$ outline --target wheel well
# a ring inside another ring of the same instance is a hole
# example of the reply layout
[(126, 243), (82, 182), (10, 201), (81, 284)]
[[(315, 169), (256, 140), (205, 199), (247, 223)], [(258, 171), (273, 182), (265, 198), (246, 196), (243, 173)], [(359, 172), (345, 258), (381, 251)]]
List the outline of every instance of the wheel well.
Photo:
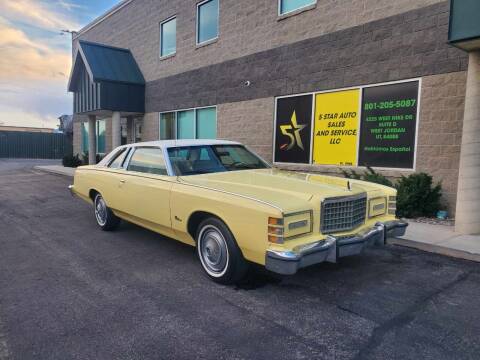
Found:
[(95, 201), (95, 196), (100, 193), (94, 189), (91, 189), (89, 192), (89, 196), (93, 203), (94, 199)]
[(195, 239), (197, 229), (201, 222), (207, 218), (212, 217), (214, 217), (220, 220), (221, 220), (219, 217), (211, 213), (202, 211), (197, 211), (192, 214), (189, 218), (187, 226), (188, 233), (192, 236), (193, 239)]

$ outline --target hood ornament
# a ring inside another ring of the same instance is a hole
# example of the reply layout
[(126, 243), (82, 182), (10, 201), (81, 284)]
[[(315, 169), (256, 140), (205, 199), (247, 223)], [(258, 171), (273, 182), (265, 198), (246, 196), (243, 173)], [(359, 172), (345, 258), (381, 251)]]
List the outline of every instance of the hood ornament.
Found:
[(352, 191), (350, 182), (348, 179), (347, 184), (347, 189), (350, 191)]

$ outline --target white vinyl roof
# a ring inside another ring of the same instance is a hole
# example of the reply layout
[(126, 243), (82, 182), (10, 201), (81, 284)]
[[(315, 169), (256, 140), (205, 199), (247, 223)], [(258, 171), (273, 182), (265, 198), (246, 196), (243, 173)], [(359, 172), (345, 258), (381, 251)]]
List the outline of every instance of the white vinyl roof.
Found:
[(190, 139), (186, 140), (162, 140), (156, 141), (135, 143), (131, 144), (125, 145), (126, 147), (143, 146), (152, 146), (164, 148), (179, 147), (189, 146), (212, 145), (240, 145), (240, 143), (232, 141), (224, 140), (215, 140)]

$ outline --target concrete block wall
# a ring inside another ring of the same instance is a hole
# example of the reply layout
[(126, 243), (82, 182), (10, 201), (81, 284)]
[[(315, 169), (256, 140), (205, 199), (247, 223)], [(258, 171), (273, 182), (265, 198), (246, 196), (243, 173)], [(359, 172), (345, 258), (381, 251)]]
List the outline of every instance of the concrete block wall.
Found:
[[(437, 3), (447, 3), (442, 0), (319, 0), (314, 8), (303, 13), (299, 16), (289, 16), (284, 18), (278, 17), (278, 0), (220, 0), (220, 17), (219, 38), (216, 43), (202, 47), (196, 47), (196, 8), (197, 0), (134, 0), (121, 9), (79, 36), (76, 40), (81, 39), (131, 49), (147, 81), (151, 81), (187, 71), (262, 51), (356, 26)], [(159, 60), (159, 23), (173, 15), (177, 15), (177, 52), (175, 56), (165, 60)], [(378, 38), (383, 36), (384, 31), (380, 30), (374, 34)], [(429, 26), (430, 20), (419, 26)]]
[[(447, 3), (442, 2), (419, 10), (412, 11), (358, 26), (260, 52), (148, 82), (146, 86), (146, 106), (147, 112), (172, 110), (221, 104), (254, 99), (355, 86), (463, 71), (467, 68), (468, 58), (465, 53), (447, 44), (449, 7)], [(250, 81), (251, 85), (247, 87), (244, 81)], [(300, 13), (299, 18), (305, 15)]]
[(73, 154), (81, 154), (82, 150), (81, 148), (82, 146), (82, 137), (81, 126), (81, 122), (77, 121), (73, 123)]
[(455, 212), (462, 136), (462, 128), (464, 113), (466, 82), (466, 71), (448, 74), (425, 77), (422, 83), (420, 118), (418, 129), (417, 162), (417, 171), (423, 171), (432, 175), (435, 180), (442, 183), (443, 199), (452, 215)]
[(240, 142), (247, 145), (254, 151), (268, 161), (272, 160), (273, 133), (274, 121), (274, 98), (264, 98), (248, 101), (222, 104), (217, 107), (217, 137), (221, 139), (226, 139)]

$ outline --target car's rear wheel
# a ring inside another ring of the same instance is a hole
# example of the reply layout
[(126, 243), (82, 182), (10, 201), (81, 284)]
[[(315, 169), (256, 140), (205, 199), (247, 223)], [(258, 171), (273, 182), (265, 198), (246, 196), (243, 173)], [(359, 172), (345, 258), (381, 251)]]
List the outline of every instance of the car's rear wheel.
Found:
[(248, 264), (245, 260), (237, 244), (233, 235), (225, 224), (217, 218), (211, 217), (201, 222), (197, 230), (196, 238), (197, 246), (197, 253), (203, 268), (208, 276), (217, 283), (226, 284), (232, 284), (238, 282), (246, 275), (248, 268)]
[(107, 231), (111, 231), (115, 229), (119, 224), (120, 220), (112, 211), (107, 205), (101, 194), (97, 193), (94, 199), (94, 210), (95, 216), (97, 223), (101, 228), (102, 230)]

